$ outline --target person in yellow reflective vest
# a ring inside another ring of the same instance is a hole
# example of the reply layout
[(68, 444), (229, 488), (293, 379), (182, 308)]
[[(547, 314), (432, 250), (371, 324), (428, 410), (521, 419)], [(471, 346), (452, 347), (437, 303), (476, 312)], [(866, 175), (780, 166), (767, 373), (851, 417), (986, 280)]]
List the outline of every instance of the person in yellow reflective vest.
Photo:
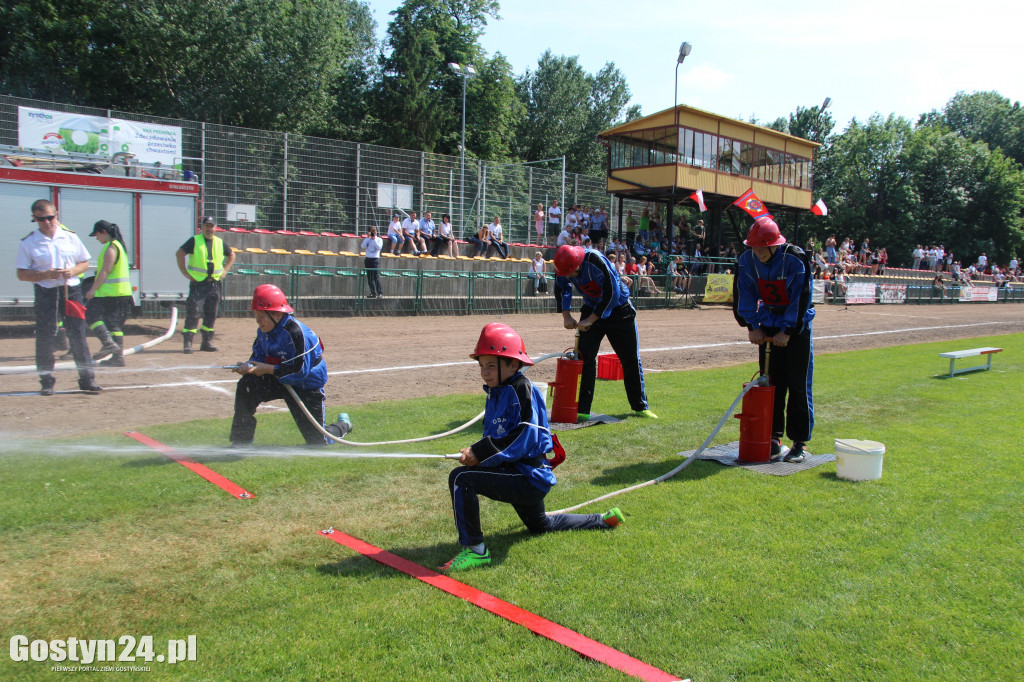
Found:
[(124, 367), (123, 350), (124, 326), (132, 301), (128, 258), (123, 238), (118, 225), (101, 220), (96, 222), (90, 236), (94, 236), (102, 246), (97, 263), (97, 271), (92, 284), (84, 296), (87, 302), (86, 323), (102, 344), (101, 349), (94, 355), (94, 359), (110, 356), (99, 365)]
[[(176, 255), (179, 270), (190, 282), (183, 333), (184, 340), (183, 353), (192, 354), (192, 341), (196, 331), (201, 331), (202, 341), (199, 351), (214, 352), (218, 350), (212, 343), (215, 322), (222, 290), (222, 278), (227, 275), (235, 260), (235, 252), (215, 235), (216, 223), (212, 217), (203, 217), (201, 225), (202, 234), (192, 237), (177, 250)], [(197, 328), (201, 316), (203, 325)]]

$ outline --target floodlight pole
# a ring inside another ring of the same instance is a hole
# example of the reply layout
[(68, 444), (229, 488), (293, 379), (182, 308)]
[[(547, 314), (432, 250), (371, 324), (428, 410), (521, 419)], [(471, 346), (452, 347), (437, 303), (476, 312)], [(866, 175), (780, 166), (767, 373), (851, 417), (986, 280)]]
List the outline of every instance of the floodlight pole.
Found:
[(670, 245), (673, 240), (673, 226), (672, 222), (675, 205), (675, 199), (677, 184), (679, 157), (679, 139), (678, 92), (678, 71), (679, 67), (692, 50), (692, 46), (687, 42), (683, 42), (680, 46), (675, 71), (674, 108), (673, 106), (674, 120), (674, 129), (676, 133), (677, 141), (677, 148), (675, 154), (676, 161), (673, 168), (673, 180), (671, 196), (671, 202), (668, 208), (666, 218), (666, 235)]
[(456, 63), (449, 63), (449, 68), (462, 79), (462, 119), (460, 153), (460, 203), (459, 217), (462, 236), (465, 236), (464, 198), (465, 194), (465, 158), (466, 124), (466, 105), (467, 79), (476, 75), (475, 69), (470, 65), (464, 65)]

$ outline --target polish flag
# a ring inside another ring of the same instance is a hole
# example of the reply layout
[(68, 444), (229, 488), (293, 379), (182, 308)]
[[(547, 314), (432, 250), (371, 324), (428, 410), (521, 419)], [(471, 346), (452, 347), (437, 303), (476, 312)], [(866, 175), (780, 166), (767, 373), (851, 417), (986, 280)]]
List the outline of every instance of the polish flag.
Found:
[(828, 213), (828, 208), (820, 197), (814, 206), (812, 206), (810, 210), (812, 214), (822, 216), (826, 216)]
[(702, 188), (687, 197), (695, 201), (698, 205), (700, 212), (705, 212), (707, 208), (704, 202)]
[(739, 207), (749, 214), (753, 218), (757, 218), (763, 216), (767, 216), (771, 217), (770, 213), (762, 202), (758, 198), (755, 194), (752, 187), (732, 204)]

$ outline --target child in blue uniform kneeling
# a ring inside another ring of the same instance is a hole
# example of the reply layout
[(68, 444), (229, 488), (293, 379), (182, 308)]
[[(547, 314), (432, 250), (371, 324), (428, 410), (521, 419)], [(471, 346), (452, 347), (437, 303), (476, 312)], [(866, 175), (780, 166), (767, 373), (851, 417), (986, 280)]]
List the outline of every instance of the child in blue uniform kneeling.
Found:
[(449, 475), (449, 486), (461, 550), (455, 557), (440, 567), (442, 571), (459, 571), (490, 564), (491, 556), (485, 545), (479, 518), (479, 495), (511, 504), (530, 532), (535, 533), (577, 529), (612, 529), (624, 520), (617, 507), (603, 514), (557, 514), (549, 516), (545, 513), (544, 496), (557, 481), (545, 456), (553, 447), (543, 395), (520, 371), (522, 366), (534, 364), (528, 355), (521, 337), (509, 326), (493, 322), (483, 328), (472, 358), (478, 361), (487, 396), (485, 409), (483, 438), (460, 452), (460, 465)]

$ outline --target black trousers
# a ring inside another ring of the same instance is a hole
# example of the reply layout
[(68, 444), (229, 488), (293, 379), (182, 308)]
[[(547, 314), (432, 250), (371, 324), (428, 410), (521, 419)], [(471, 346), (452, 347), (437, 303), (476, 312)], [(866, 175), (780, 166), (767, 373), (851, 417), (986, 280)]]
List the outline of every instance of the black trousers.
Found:
[(201, 316), (203, 321), (202, 330), (212, 332), (216, 319), (222, 290), (220, 281), (209, 278), (200, 282), (191, 282), (189, 288), (189, 294), (186, 304), (186, 314), (183, 332), (188, 333), (194, 333), (198, 330), (197, 326)]
[[(59, 319), (63, 317), (64, 325), (79, 375), (80, 386), (92, 383), (94, 378), (93, 363), (87, 343), (85, 320), (63, 314), (65, 307), (64, 286), (46, 288), (34, 284), (35, 342), (36, 366), (42, 388), (52, 388), (56, 381), (51, 373), (55, 365), (54, 348)], [(84, 305), (84, 300), (80, 284), (67, 287), (67, 299)]]
[(371, 295), (381, 295), (382, 293), (379, 270), (380, 258), (364, 258), (364, 268), (366, 272), (366, 276)]
[(544, 498), (546, 494), (531, 484), (526, 477), (510, 469), (494, 469), (461, 466), (453, 469), (449, 476), (449, 486), (460, 545), (469, 546), (482, 543), (484, 539), (480, 524), (478, 495), (511, 504), (528, 530), (533, 533), (540, 533), (578, 529), (608, 529), (601, 514), (557, 514), (549, 516), (545, 513)]
[[(236, 385), (234, 415), (229, 439), (233, 443), (247, 444), (253, 441), (257, 424), (255, 413), (258, 407), (262, 403), (277, 399), (283, 399), (307, 444), (322, 445), (328, 442), (325, 436), (308, 420), (291, 394), (276, 377), (269, 375), (258, 376), (252, 375), (243, 375)], [(325, 395), (323, 389), (304, 390), (295, 388), (296, 393), (309, 412), (323, 428), (325, 417)]]
[[(809, 323), (802, 333), (791, 336), (787, 346), (781, 347), (772, 344), (768, 368), (768, 374), (774, 389), (773, 438), (781, 438), (784, 433), (792, 441), (806, 443), (811, 439), (814, 421), (812, 386), (814, 364), (812, 331)], [(766, 343), (759, 346), (759, 366), (764, 372), (765, 363)], [(766, 336), (774, 336), (778, 329), (764, 328)]]
[[(585, 332), (580, 333), (579, 348), (583, 365), (580, 384), (578, 413), (590, 414), (591, 410), (597, 373), (597, 357), (602, 340), (607, 337), (623, 368), (624, 386), (631, 409), (635, 411), (647, 410), (649, 406), (646, 398), (642, 364), (639, 354), (639, 343), (635, 309), (627, 302), (614, 310), (608, 317), (597, 321)], [(580, 318), (584, 319), (592, 313), (592, 309), (584, 305), (580, 312)]]
[(114, 296), (110, 297), (95, 297), (88, 302), (86, 316), (86, 324), (91, 331), (97, 323), (104, 324), (112, 336), (123, 336), (124, 323), (127, 318), (132, 300), (132, 296)]

